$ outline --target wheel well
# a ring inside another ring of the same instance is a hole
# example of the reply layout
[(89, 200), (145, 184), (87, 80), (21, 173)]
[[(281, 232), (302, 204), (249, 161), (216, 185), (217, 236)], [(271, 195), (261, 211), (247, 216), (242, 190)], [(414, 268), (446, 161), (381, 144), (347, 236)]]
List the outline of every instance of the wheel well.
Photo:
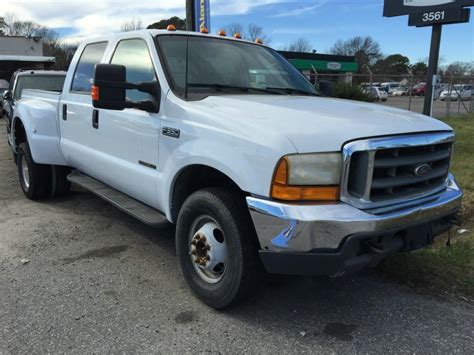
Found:
[(180, 210), (187, 197), (200, 189), (212, 187), (227, 187), (234, 190), (243, 197), (246, 195), (231, 178), (218, 170), (204, 165), (192, 165), (182, 170), (177, 177), (173, 185), (173, 191), (171, 197), (171, 213), (172, 221), (176, 221)]
[(14, 141), (15, 149), (17, 149), (20, 144), (25, 142), (27, 141), (27, 137), (25, 129), (23, 125), (23, 124), (19, 118), (15, 118), (14, 125)]

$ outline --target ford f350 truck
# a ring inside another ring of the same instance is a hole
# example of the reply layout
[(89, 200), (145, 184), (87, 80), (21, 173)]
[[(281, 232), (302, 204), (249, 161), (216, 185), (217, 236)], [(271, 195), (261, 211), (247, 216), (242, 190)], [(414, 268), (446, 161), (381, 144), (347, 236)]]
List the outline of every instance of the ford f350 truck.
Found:
[(72, 183), (92, 192), (145, 223), (158, 227), (169, 222), (176, 224), (176, 250), (182, 272), (189, 286), (202, 301), (215, 308), (223, 308), (236, 303), (254, 289), (263, 273), (339, 276), (373, 266), (390, 254), (422, 248), (456, 222), (463, 195), (449, 169), (454, 140), (453, 130), (444, 123), (420, 114), (373, 104), (320, 97), (310, 82), (276, 52), (264, 45), (227, 37), (170, 30), (165, 31), (148, 30), (119, 34), (87, 41), (79, 47), (70, 67), (61, 93), (26, 90), (15, 111), (10, 138), (17, 161), (20, 185), (26, 196), (32, 200), (67, 193)]

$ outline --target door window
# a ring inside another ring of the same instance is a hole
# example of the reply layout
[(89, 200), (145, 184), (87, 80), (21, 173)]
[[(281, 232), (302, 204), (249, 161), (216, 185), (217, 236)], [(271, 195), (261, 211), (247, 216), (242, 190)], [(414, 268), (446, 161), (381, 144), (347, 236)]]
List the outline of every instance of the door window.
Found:
[[(146, 42), (140, 39), (132, 39), (128, 40), (123, 40), (118, 44), (112, 59), (111, 64), (123, 65), (126, 66), (126, 78), (127, 82), (136, 84), (143, 82), (157, 81), (153, 63), (150, 56)], [(136, 90), (127, 90), (126, 96), (127, 100), (135, 102), (149, 100), (153, 101), (154, 97), (148, 93), (140, 92)]]
[(107, 46), (107, 42), (100, 42), (87, 45), (84, 49), (82, 53), (75, 72), (71, 88), (72, 92), (90, 93), (92, 85), (95, 67), (102, 59), (104, 53)]

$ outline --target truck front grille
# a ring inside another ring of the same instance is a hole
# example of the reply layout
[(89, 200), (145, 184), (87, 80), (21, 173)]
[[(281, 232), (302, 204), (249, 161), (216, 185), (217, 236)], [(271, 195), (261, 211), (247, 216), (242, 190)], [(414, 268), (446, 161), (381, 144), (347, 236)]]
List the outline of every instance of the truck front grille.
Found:
[(350, 143), (344, 150), (345, 158), (345, 170), (342, 189), (344, 198), (360, 207), (371, 208), (407, 201), (432, 194), (445, 188), (448, 177), (454, 136), (450, 133), (437, 133), (432, 135), (408, 136), (385, 138)]

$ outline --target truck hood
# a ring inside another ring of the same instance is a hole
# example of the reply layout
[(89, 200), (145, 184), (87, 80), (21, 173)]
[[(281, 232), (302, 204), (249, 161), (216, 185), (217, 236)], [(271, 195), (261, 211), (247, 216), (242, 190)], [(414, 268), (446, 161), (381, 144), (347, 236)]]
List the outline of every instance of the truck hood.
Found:
[(357, 139), (380, 136), (433, 131), (448, 131), (452, 130), (449, 126), (435, 119), (416, 113), (381, 105), (346, 100), (318, 97), (296, 96), (254, 95), (228, 95), (224, 96), (211, 96), (203, 100), (195, 102), (197, 110), (202, 110), (215, 117), (219, 116), (219, 124), (225, 125), (227, 120), (234, 127), (237, 121), (239, 126), (253, 136), (263, 135), (270, 130), (274, 133), (285, 135), (299, 153), (305, 153), (319, 151), (338, 151), (346, 142)]

